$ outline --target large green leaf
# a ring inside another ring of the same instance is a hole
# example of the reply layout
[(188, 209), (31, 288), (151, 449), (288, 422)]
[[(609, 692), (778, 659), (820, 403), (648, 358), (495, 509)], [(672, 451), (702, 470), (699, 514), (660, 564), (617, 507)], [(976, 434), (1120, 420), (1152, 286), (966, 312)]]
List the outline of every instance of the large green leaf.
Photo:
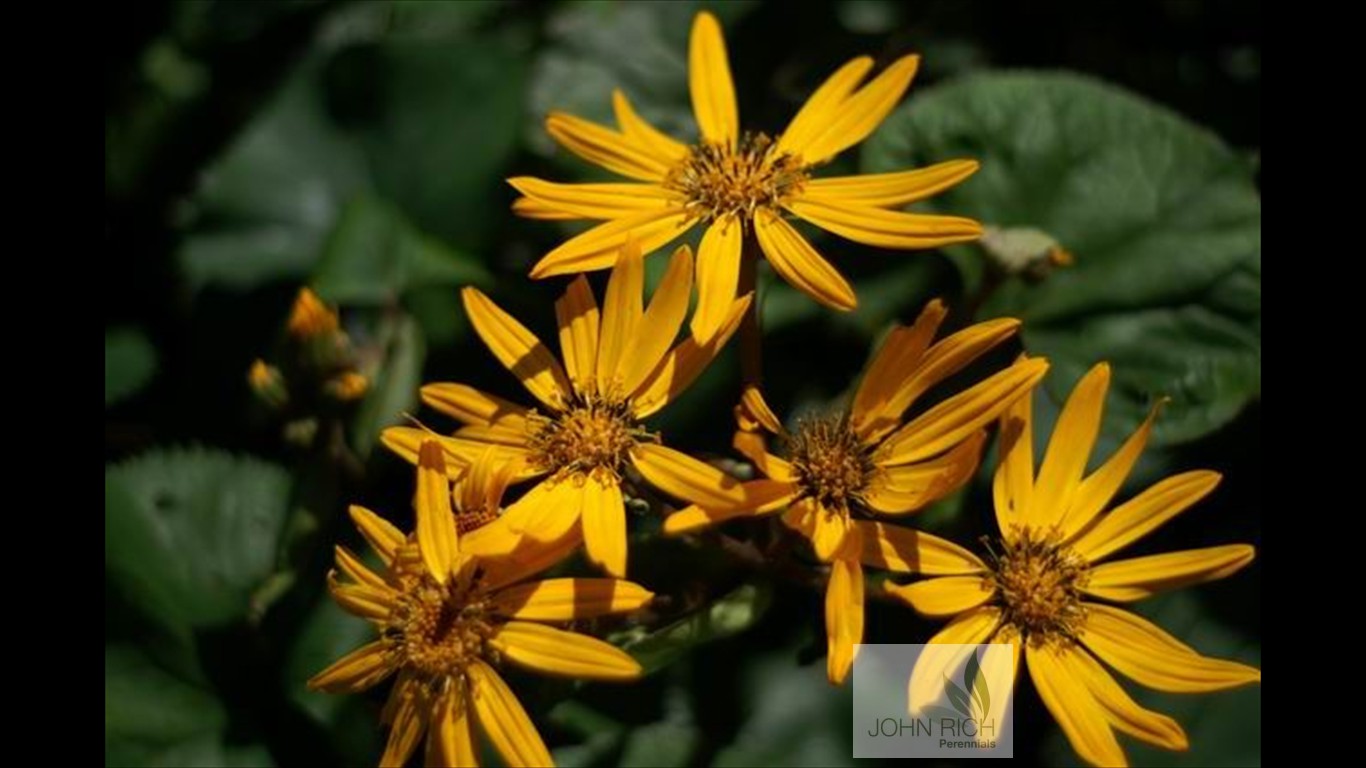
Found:
[[(1109, 404), (1121, 415), (1108, 421), (1117, 426), (1131, 427), (1157, 396), (1173, 398), (1156, 430), (1155, 441), (1169, 443), (1194, 439), (1225, 425), (1260, 389), (1260, 200), (1247, 162), (1212, 134), (1155, 104), (1093, 79), (1062, 73), (1005, 73), (972, 76), (914, 94), (867, 143), (862, 158), (865, 172), (892, 171), (960, 157), (977, 157), (983, 165), (976, 177), (935, 199), (928, 207), (973, 216), (994, 227), (1042, 229), (1075, 255), (1075, 266), (1056, 270), (1040, 283), (1010, 279), (981, 307), (981, 317), (1016, 316), (1026, 320), (1023, 338), (1028, 349), (1055, 362), (1046, 389), (1061, 400), (1084, 369), (1104, 358), (1114, 364), (1115, 384)], [(949, 250), (972, 290), (981, 283), (985, 255), (974, 245)]]
[(147, 384), (154, 375), (157, 365), (157, 351), (141, 332), (130, 328), (117, 328), (106, 331), (106, 355), (105, 359), (106, 407), (134, 394)]
[(212, 692), (183, 681), (154, 664), (143, 652), (128, 646), (107, 646), (105, 653), (105, 759), (107, 765), (186, 766), (228, 766), (273, 765), (269, 754), (262, 745), (238, 745), (225, 743), (224, 735), (228, 718), (222, 704)]
[(277, 547), (289, 503), (291, 483), (287, 473), (273, 465), (207, 448), (158, 450), (106, 469), (105, 559), (107, 572), (128, 600), (168, 627), (201, 627), (233, 621), (247, 615), (252, 592), (274, 571)]

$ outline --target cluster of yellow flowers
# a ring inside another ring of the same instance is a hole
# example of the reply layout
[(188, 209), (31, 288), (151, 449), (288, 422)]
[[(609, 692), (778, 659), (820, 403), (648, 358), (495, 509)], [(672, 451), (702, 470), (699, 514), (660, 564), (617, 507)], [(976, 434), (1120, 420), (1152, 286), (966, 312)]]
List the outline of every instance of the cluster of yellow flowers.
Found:
[[(376, 572), (340, 546), (329, 587), (343, 608), (374, 623), (380, 637), (312, 678), (313, 688), (353, 692), (398, 675), (382, 718), (392, 731), (380, 764), (401, 765), (425, 733), (428, 765), (474, 765), (473, 721), (510, 765), (544, 765), (552, 761), (536, 729), (495, 668), (503, 663), (554, 675), (605, 680), (637, 678), (642, 669), (629, 655), (601, 640), (550, 625), (640, 609), (653, 594), (628, 580), (626, 493), (643, 484), (681, 503), (662, 525), (666, 535), (684, 535), (734, 518), (778, 515), (828, 568), (825, 604), (829, 680), (844, 682), (863, 636), (864, 567), (931, 577), (886, 589), (922, 615), (953, 619), (929, 643), (1010, 643), (1023, 660), (1043, 701), (1083, 759), (1100, 765), (1125, 762), (1115, 731), (1167, 749), (1185, 749), (1186, 735), (1174, 720), (1136, 704), (1102, 664), (1147, 687), (1182, 692), (1217, 690), (1260, 680), (1258, 669), (1206, 657), (1133, 613), (1114, 607), (1170, 588), (1225, 577), (1252, 561), (1253, 547), (1234, 545), (1118, 560), (1107, 559), (1214, 490), (1220, 475), (1200, 470), (1169, 477), (1111, 509), (1112, 501), (1143, 450), (1158, 409), (1097, 470), (1086, 472), (1101, 422), (1110, 369), (1102, 362), (1083, 377), (1067, 400), (1036, 469), (1031, 420), (1031, 393), (1048, 371), (1046, 360), (1025, 357), (909, 418), (906, 413), (932, 389), (1017, 333), (1019, 320), (991, 319), (937, 339), (947, 309), (932, 301), (912, 325), (892, 330), (842, 411), (785, 428), (764, 400), (758, 373), (754, 266), (761, 254), (787, 282), (828, 307), (847, 311), (857, 303), (850, 286), (784, 217), (785, 212), (854, 241), (884, 248), (917, 249), (976, 239), (983, 229), (972, 219), (901, 212), (901, 207), (944, 190), (975, 172), (976, 162), (960, 160), (898, 173), (816, 179), (816, 168), (868, 136), (900, 100), (917, 68), (916, 56), (901, 58), (864, 85), (874, 62), (865, 56), (847, 63), (821, 85), (778, 138), (741, 132), (720, 24), (703, 12), (692, 27), (689, 57), (691, 96), (701, 136), (692, 146), (666, 136), (641, 119), (622, 92), (614, 93), (616, 130), (556, 112), (546, 122), (551, 135), (571, 151), (635, 182), (568, 184), (517, 177), (515, 211), (530, 218), (604, 221), (552, 250), (533, 268), (532, 278), (578, 273), (556, 304), (560, 357), (480, 291), (466, 287), (461, 298), (472, 325), (494, 356), (517, 377), (536, 403), (524, 406), (458, 383), (433, 383), (420, 390), (423, 402), (462, 424), (448, 437), (410, 426), (386, 429), (382, 442), (417, 467), (416, 530), (407, 535), (367, 509), (352, 507), (351, 516), (384, 567)], [(762, 477), (745, 481), (671, 447), (644, 421), (680, 396), (738, 331), (746, 337), (746, 375), (733, 444)], [(999, 459), (992, 490), (1000, 536), (985, 560), (956, 544), (900, 524), (909, 515), (963, 486), (974, 476), (991, 426), (998, 425)], [(644, 301), (644, 258), (698, 224), (705, 226), (696, 260), (687, 244), (676, 249), (651, 299)], [(526, 581), (579, 549), (606, 577)], [(583, 272), (611, 268), (601, 306)], [(505, 489), (528, 480), (535, 484), (504, 507)]]

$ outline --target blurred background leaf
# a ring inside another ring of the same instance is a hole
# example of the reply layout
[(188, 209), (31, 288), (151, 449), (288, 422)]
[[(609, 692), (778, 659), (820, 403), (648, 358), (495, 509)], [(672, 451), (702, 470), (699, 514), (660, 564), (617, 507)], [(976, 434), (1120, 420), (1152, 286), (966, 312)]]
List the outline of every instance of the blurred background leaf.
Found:
[[(1046, 388), (1059, 402), (1088, 367), (1103, 359), (1112, 362), (1115, 380), (1111, 401), (1119, 423), (1136, 424), (1156, 396), (1173, 398), (1154, 432), (1157, 444), (1194, 440), (1226, 424), (1260, 391), (1260, 200), (1247, 162), (1210, 132), (1153, 103), (1100, 81), (1071, 73), (984, 73), (923, 90), (892, 114), (864, 148), (863, 169), (874, 172), (921, 166), (955, 157), (977, 157), (983, 168), (971, 179), (926, 206), (975, 217), (993, 227), (1034, 227), (1051, 235), (1075, 256), (1075, 265), (1057, 269), (1039, 284), (1008, 279), (979, 310), (982, 317), (1020, 316), (1026, 348), (1053, 361)], [(974, 245), (950, 249), (970, 294), (982, 288), (985, 259), (982, 249)]]
[(157, 450), (109, 468), (106, 473), (105, 559), (107, 572), (130, 602), (167, 627), (202, 627), (223, 624), (247, 615), (252, 593), (274, 570), (277, 544), (289, 505), (291, 478), (282, 468), (250, 458), (238, 457), (209, 448)]
[(135, 329), (125, 327), (106, 331), (105, 363), (106, 407), (135, 394), (149, 382), (155, 373), (157, 365), (157, 351), (143, 333)]

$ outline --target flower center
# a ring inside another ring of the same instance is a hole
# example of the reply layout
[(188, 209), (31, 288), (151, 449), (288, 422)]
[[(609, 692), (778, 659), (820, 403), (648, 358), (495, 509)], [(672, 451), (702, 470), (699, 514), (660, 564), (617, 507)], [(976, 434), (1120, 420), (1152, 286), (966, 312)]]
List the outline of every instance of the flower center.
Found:
[(799, 424), (789, 443), (788, 452), (799, 482), (807, 496), (817, 499), (826, 510), (847, 513), (852, 504), (859, 500), (874, 470), (869, 451), (863, 445), (850, 427), (846, 418), (839, 416), (808, 419)]
[(404, 593), (388, 619), (383, 632), (409, 668), (428, 678), (460, 677), (469, 661), (490, 655), (486, 643), (494, 628), (482, 602), (477, 600), (469, 578), (451, 578), (444, 587), (428, 574), (405, 580)]
[(1081, 591), (1089, 575), (1085, 560), (1070, 548), (1061, 544), (1056, 530), (1042, 535), (1026, 527), (1014, 543), (1007, 544), (1005, 552), (997, 558), (992, 578), (1001, 596), (1006, 624), (1014, 626), (1027, 640), (1038, 642), (1050, 640), (1069, 640), (1074, 637), (1085, 614)]
[(534, 413), (530, 416), (531, 432), (529, 439), (532, 463), (539, 469), (559, 475), (588, 472), (601, 468), (618, 476), (636, 442), (651, 437), (632, 417), (628, 402), (591, 395), (580, 397), (561, 413), (551, 416)]
[(746, 133), (733, 148), (721, 143), (702, 142), (690, 148), (687, 158), (671, 172), (665, 182), (666, 186), (684, 194), (687, 209), (696, 217), (708, 222), (726, 215), (735, 215), (743, 222), (749, 220), (760, 207), (775, 208), (785, 199), (800, 190), (808, 175), (805, 168), (795, 156), (788, 154), (773, 156), (773, 142), (767, 135)]

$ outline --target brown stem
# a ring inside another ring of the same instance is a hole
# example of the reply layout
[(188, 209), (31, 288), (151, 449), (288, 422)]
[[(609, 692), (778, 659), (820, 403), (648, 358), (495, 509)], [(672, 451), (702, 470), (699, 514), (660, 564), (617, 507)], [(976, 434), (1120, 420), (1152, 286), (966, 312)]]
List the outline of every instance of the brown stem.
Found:
[(740, 327), (743, 386), (759, 388), (762, 376), (762, 336), (759, 313), (759, 299), (757, 287), (757, 265), (760, 255), (757, 241), (751, 233), (744, 241), (742, 250), (737, 295), (752, 293), (751, 302)]

